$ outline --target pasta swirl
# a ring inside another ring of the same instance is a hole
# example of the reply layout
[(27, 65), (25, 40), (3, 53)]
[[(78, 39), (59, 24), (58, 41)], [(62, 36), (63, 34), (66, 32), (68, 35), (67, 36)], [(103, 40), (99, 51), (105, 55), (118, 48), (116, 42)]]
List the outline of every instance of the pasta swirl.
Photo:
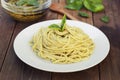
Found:
[(91, 38), (79, 28), (75, 27), (73, 27), (66, 25), (66, 27), (64, 31), (62, 32), (58, 30), (51, 29), (47, 27), (46, 28), (42, 28), (33, 36), (32, 41), (32, 46), (33, 52), (34, 50), (37, 54), (39, 56), (44, 59), (50, 60), (51, 62), (61, 64), (65, 64), (77, 62), (81, 61), (85, 59), (88, 59), (92, 53), (94, 49), (95, 46), (92, 40), (93, 39), (89, 39)]

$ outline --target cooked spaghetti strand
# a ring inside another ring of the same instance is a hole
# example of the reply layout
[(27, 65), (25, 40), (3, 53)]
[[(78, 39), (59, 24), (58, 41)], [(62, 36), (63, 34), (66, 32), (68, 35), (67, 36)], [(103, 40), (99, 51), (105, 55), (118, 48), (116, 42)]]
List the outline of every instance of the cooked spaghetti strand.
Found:
[(42, 28), (33, 36), (32, 43), (32, 47), (33, 51), (35, 51), (38, 55), (39, 56), (44, 59), (49, 60), (54, 63), (66, 64), (71, 63), (77, 62), (81, 61), (90, 57), (90, 56), (93, 52), (95, 46), (94, 43), (90, 37), (79, 28), (75, 27), (73, 27), (66, 25), (66, 27), (64, 31), (62, 32), (58, 30), (51, 29), (47, 27), (46, 28)]

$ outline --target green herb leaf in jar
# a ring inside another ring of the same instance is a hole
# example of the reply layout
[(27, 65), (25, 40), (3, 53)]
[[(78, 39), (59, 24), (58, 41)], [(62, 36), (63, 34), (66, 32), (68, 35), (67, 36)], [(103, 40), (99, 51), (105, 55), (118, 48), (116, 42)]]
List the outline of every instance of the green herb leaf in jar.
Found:
[(38, 0), (18, 0), (16, 3), (17, 6), (38, 6), (39, 4)]

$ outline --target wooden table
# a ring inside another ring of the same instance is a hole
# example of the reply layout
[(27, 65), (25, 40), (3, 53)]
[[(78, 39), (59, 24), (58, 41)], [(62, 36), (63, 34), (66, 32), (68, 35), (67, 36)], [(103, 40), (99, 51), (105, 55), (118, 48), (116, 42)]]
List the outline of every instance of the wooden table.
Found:
[[(120, 0), (104, 0), (105, 10), (101, 12), (97, 13), (92, 13), (86, 10), (80, 10), (87, 12), (90, 16), (90, 18), (85, 19), (87, 18), (78, 17), (78, 11), (65, 10), (67, 11), (71, 14), (77, 18), (81, 21), (91, 24), (97, 27), (101, 30), (106, 34), (110, 41), (110, 45), (111, 45), (109, 54), (106, 59), (99, 64), (98, 65), (86, 70), (72, 73), (55, 73), (47, 72), (40, 70), (35, 69), (29, 66), (24, 63), (16, 56), (14, 51), (13, 48), (13, 42), (17, 34), (22, 30), (28, 26), (36, 22), (25, 23), (16, 21), (14, 20), (6, 14), (5, 14), (0, 5), (0, 80), (120, 80), (120, 8)], [(61, 16), (63, 15), (50, 11), (47, 12), (49, 13), (37, 22), (55, 19), (63, 17)], [(99, 20), (103, 15), (107, 15), (110, 17), (110, 21), (108, 24), (104, 23)], [(54, 4), (55, 3), (62, 3), (64, 7), (65, 3), (65, 0), (52, 0)]]

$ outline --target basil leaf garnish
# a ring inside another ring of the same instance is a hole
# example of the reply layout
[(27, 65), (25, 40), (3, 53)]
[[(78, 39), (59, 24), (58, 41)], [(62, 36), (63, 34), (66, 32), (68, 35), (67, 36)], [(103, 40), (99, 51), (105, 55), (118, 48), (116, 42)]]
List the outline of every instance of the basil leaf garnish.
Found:
[(61, 31), (63, 31), (65, 28), (66, 19), (66, 15), (64, 15), (62, 19), (60, 27), (61, 27)]
[(66, 19), (66, 15), (64, 15), (61, 22), (60, 26), (56, 24), (52, 24), (49, 26), (48, 27), (52, 29), (63, 31), (64, 31), (65, 27)]
[(109, 17), (108, 16), (104, 16), (100, 18), (101, 21), (107, 23), (109, 22)]
[(78, 15), (82, 17), (88, 18), (89, 16), (87, 13), (83, 12), (79, 12)]

